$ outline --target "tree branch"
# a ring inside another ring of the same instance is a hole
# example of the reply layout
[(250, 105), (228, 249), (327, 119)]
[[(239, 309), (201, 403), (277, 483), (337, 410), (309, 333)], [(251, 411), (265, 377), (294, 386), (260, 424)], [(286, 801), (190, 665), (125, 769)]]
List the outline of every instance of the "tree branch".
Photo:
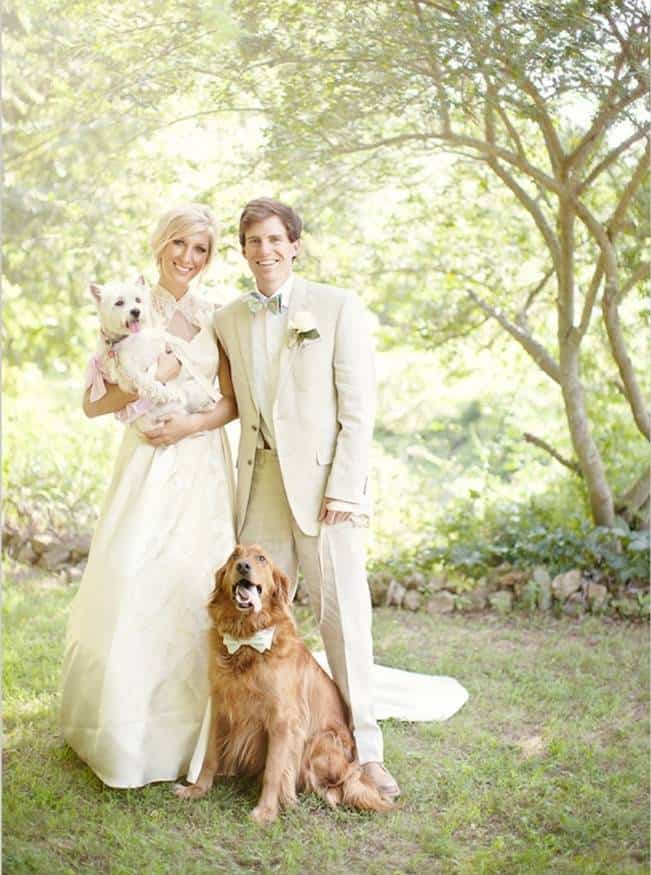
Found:
[[(447, 132), (451, 130), (449, 111), (449, 102), (442, 83), (442, 72), (437, 58), (432, 46), (428, 43), (428, 62), (431, 75), (438, 95), (439, 105), (439, 117), (443, 130)], [(419, 0), (412, 0), (416, 16), (422, 28), (424, 25), (424, 19), (420, 7)]]
[(603, 13), (610, 26), (612, 32), (620, 45), (622, 55), (628, 61), (633, 72), (640, 84), (647, 80), (648, 76), (648, 71), (644, 65), (644, 61), (641, 61), (632, 54), (631, 49), (630, 40), (623, 36), (614, 20), (613, 16), (607, 10)]
[(530, 443), (542, 449), (564, 466), (582, 479), (583, 475), (579, 466), (576, 462), (566, 459), (545, 441), (527, 432), (522, 434), (526, 442)]
[(640, 431), (647, 439), (651, 441), (651, 418), (647, 409), (645, 400), (634, 371), (632, 362), (628, 354), (619, 316), (618, 305), (619, 298), (618, 287), (618, 273), (614, 246), (606, 230), (579, 199), (575, 197), (574, 202), (576, 213), (596, 239), (601, 251), (600, 259), (606, 276), (606, 280), (602, 304), (602, 311), (611, 349), (625, 389), (626, 397), (631, 409), (635, 423)]
[(577, 187), (577, 194), (580, 195), (585, 189), (589, 187), (594, 180), (627, 149), (641, 138), (648, 136), (648, 132), (646, 127), (637, 130), (621, 143), (607, 154), (604, 158)]
[(554, 274), (554, 270), (552, 269), (547, 271), (541, 280), (529, 294), (518, 316), (517, 320), (519, 325), (522, 326), (526, 325), (527, 311), (535, 299), (537, 297), (547, 284), (549, 280)]
[(649, 154), (649, 142), (647, 139), (647, 147), (644, 153), (641, 157), (628, 183), (624, 189), (616, 208), (611, 217), (606, 224), (611, 240), (615, 236), (621, 225), (622, 220), (635, 194), (641, 185), (648, 170)]
[(523, 161), (528, 162), (528, 158), (520, 137), (516, 129), (512, 123), (505, 108), (503, 106), (500, 100), (496, 105), (497, 110), (506, 130), (510, 137), (515, 147), (517, 153)]
[(521, 328), (509, 320), (499, 311), (495, 309), (468, 288), (465, 293), (488, 315), (497, 321), (523, 348), (543, 371), (556, 383), (560, 383), (560, 371), (558, 365), (542, 345)]
[(521, 83), (523, 91), (530, 96), (537, 110), (535, 117), (542, 132), (550, 158), (550, 162), (555, 175), (558, 175), (564, 160), (564, 153), (559, 139), (551, 119), (548, 113), (545, 102), (533, 83), (525, 77)]
[(617, 305), (619, 305), (625, 296), (633, 287), (646, 278), (647, 280), (651, 275), (651, 265), (647, 262), (641, 262), (630, 277), (623, 283), (620, 286), (617, 299)]
[(486, 162), (496, 174), (514, 194), (519, 201), (530, 214), (544, 239), (550, 252), (555, 271), (558, 276), (561, 268), (559, 243), (553, 231), (547, 222), (540, 208), (533, 198), (523, 189), (511, 174), (507, 172), (497, 160), (490, 158)]
[(488, 157), (500, 158), (509, 164), (515, 167), (537, 182), (544, 188), (561, 196), (564, 191), (562, 184), (557, 180), (532, 165), (527, 161), (511, 151), (499, 146), (493, 145), (469, 136), (450, 133), (447, 137), (442, 134), (436, 134), (432, 136), (457, 145), (466, 146)]
[(651, 442), (651, 417), (647, 408), (645, 399), (635, 375), (632, 362), (628, 354), (619, 316), (617, 298), (615, 294), (610, 295), (607, 284), (602, 301), (602, 310), (611, 349), (623, 383), (626, 397), (632, 412), (634, 420), (639, 430)]
[(587, 331), (603, 276), (603, 259), (600, 254), (587, 292), (584, 301), (580, 322), (576, 330), (579, 338), (583, 338)]
[(567, 158), (567, 166), (573, 168), (577, 171), (581, 168), (594, 144), (602, 137), (610, 123), (616, 117), (629, 105), (649, 92), (649, 86), (645, 83), (640, 83), (633, 91), (628, 94), (617, 104), (611, 104), (603, 107), (596, 115), (589, 129), (580, 142)]

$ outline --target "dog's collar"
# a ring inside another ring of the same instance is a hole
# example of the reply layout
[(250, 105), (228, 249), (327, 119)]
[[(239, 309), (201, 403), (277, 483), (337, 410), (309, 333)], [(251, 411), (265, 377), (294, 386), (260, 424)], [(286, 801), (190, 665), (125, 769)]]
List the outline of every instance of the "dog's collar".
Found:
[(276, 627), (272, 626), (258, 631), (248, 638), (240, 639), (227, 634), (223, 634), (223, 642), (228, 651), (229, 655), (235, 653), (241, 646), (249, 646), (262, 653), (271, 647)]
[(108, 350), (112, 350), (118, 345), (125, 339), (127, 335), (120, 336), (116, 338), (112, 338), (103, 330), (100, 331), (102, 339)]

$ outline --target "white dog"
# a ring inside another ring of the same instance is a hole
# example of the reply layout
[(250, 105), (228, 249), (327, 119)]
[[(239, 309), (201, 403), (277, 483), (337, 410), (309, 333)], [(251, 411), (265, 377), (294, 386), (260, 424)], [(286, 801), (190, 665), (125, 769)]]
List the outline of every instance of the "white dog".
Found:
[(100, 350), (97, 367), (108, 382), (117, 383), (123, 391), (135, 393), (145, 402), (146, 411), (134, 421), (136, 425), (143, 432), (155, 427), (157, 419), (165, 414), (183, 412), (195, 412), (206, 409), (214, 403), (209, 384), (201, 385), (183, 365), (178, 376), (164, 384), (155, 378), (159, 356), (170, 349), (182, 360), (182, 340), (174, 338), (151, 325), (149, 290), (142, 276), (134, 281), (110, 281), (104, 285), (90, 284), (90, 290), (97, 303), (100, 321)]

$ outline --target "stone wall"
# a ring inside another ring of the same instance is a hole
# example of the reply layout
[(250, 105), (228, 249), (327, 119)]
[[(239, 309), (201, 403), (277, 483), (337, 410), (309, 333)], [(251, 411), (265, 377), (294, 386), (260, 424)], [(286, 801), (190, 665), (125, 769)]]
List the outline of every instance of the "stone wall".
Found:
[[(444, 574), (430, 576), (414, 573), (398, 578), (386, 570), (369, 574), (372, 602), (375, 607), (384, 606), (411, 611), (426, 611), (431, 614), (468, 613), (492, 610), (506, 615), (514, 610), (545, 611), (575, 617), (588, 613), (632, 619), (647, 619), (649, 614), (649, 590), (640, 584), (614, 585), (596, 573), (589, 574), (577, 569), (571, 569), (552, 577), (544, 566), (523, 570), (501, 565), (479, 580)], [(40, 532), (21, 532), (6, 523), (3, 527), (2, 551), (19, 562), (48, 570), (74, 583), (81, 578), (91, 544), (91, 535), (87, 533), (65, 536)], [(304, 604), (308, 597), (300, 583), (296, 599)]]

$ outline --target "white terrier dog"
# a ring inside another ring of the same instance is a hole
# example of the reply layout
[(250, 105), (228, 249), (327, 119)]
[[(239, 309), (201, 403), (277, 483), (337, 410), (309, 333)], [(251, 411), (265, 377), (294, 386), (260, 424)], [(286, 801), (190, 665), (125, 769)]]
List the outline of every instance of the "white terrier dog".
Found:
[(166, 414), (182, 412), (195, 412), (206, 409), (214, 404), (207, 385), (201, 386), (184, 366), (176, 377), (164, 384), (155, 378), (159, 356), (168, 350), (171, 344), (175, 353), (184, 343), (151, 325), (150, 292), (142, 276), (134, 281), (110, 281), (104, 285), (90, 284), (90, 290), (97, 303), (100, 321), (100, 345), (99, 368), (109, 382), (117, 383), (123, 391), (136, 393), (149, 403), (145, 412), (135, 420), (135, 425), (143, 432), (156, 426), (158, 418)]

